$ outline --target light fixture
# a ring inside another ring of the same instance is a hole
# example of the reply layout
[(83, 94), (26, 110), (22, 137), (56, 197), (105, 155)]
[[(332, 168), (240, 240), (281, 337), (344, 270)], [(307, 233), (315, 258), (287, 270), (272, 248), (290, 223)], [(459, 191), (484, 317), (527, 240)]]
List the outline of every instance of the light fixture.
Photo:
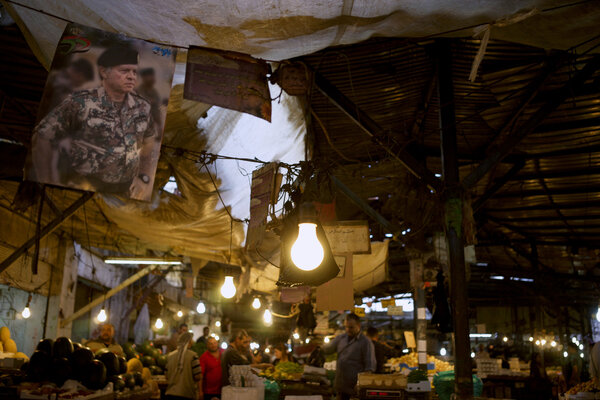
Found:
[(28, 319), (31, 315), (31, 313), (29, 307), (32, 297), (32, 296), (33, 295), (29, 294), (27, 302), (25, 307), (21, 313), (21, 314), (24, 319)]
[(220, 340), (220, 337), (218, 335), (214, 335), (215, 340), (218, 340), (216, 341)]
[(547, 341), (544, 339), (542, 339), (541, 342), (542, 345), (545, 345)]
[(441, 348), (440, 351), (440, 355), (442, 356), (446, 356), (447, 352), (448, 351), (444, 348)]
[(251, 343), (250, 344), (250, 348), (251, 350), (255, 350), (259, 349), (260, 345), (258, 343), (254, 342), (253, 342)]
[(324, 339), (324, 343), (329, 343), (330, 342), (330, 338), (329, 337), (325, 337)]
[(162, 320), (160, 319), (162, 318), (157, 318), (155, 324), (155, 328), (158, 329), (162, 329), (164, 325)]
[(300, 337), (300, 335), (296, 332), (292, 335), (295, 340), (298, 340)]
[(97, 316), (97, 321), (103, 323), (101, 322), (105, 322), (107, 319), (107, 314), (104, 308), (103, 306)]
[(310, 339), (308, 338), (306, 338), (305, 341), (306, 344), (309, 344), (310, 343)]
[(180, 309), (177, 313), (177, 317), (180, 318), (183, 316), (183, 313)]
[(255, 309), (259, 309), (261, 307), (261, 303), (259, 298), (257, 297), (255, 297), (252, 303), (252, 307)]
[(206, 308), (205, 304), (201, 301), (200, 301), (197, 306), (196, 311), (200, 314), (204, 314), (206, 312)]
[(215, 322), (215, 326), (217, 327), (221, 327), (221, 322), (222, 321), (218, 320)]
[(265, 348), (264, 352), (267, 354), (271, 353), (270, 352), (270, 348), (266, 347), (268, 348)]
[(508, 340), (508, 337), (504, 336), (503, 339), (504, 342), (508, 342), (509, 338)]
[(226, 342), (222, 342), (220, 347), (222, 348), (220, 349), (226, 350), (228, 348), (228, 344)]
[(569, 352), (565, 351), (563, 353), (564, 358), (567, 358), (568, 357), (568, 353)]
[(272, 316), (272, 315), (269, 309), (266, 309), (263, 315), (263, 320), (265, 324), (266, 325), (268, 326), (272, 324), (273, 321)]
[(310, 271), (316, 269), (322, 262), (324, 258), (324, 250), (322, 245), (318, 239), (316, 229), (317, 228), (314, 207), (311, 203), (302, 203), (299, 213), (298, 236), (291, 248), (291, 259), (298, 268), (305, 271)]
[(584, 358), (584, 353), (580, 353), (580, 357), (583, 358)]
[(221, 294), (224, 298), (229, 299), (233, 297), (236, 293), (236, 288), (233, 281), (233, 276), (226, 276), (223, 284), (221, 288)]
[(531, 341), (532, 343), (534, 339), (531, 335), (529, 338), (530, 343)]
[(573, 343), (576, 343), (578, 341), (576, 337), (573, 337), (572, 340)]
[(540, 344), (540, 340), (536, 340), (535, 343), (535, 344), (539, 346)]
[(583, 350), (584, 349), (584, 345), (582, 344), (580, 344), (579, 347), (580, 350)]
[(553, 340), (550, 344), (552, 348), (553, 347), (556, 347), (557, 343), (557, 342)]
[(178, 259), (174, 258), (157, 258), (135, 257), (110, 257), (103, 260), (108, 264), (133, 265), (181, 265), (182, 261)]
[(474, 358), (475, 357), (475, 353), (473, 352), (471, 352), (471, 358)]

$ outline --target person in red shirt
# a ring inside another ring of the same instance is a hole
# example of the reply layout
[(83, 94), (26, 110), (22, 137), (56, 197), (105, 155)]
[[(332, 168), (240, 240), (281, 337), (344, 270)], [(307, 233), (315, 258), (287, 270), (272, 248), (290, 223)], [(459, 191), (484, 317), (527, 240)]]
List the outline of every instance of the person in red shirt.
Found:
[(200, 356), (200, 361), (203, 377), (203, 386), (204, 400), (208, 400), (221, 399), (222, 374), (221, 363), (221, 351), (219, 348), (217, 340), (213, 337), (209, 337), (206, 342), (207, 350)]

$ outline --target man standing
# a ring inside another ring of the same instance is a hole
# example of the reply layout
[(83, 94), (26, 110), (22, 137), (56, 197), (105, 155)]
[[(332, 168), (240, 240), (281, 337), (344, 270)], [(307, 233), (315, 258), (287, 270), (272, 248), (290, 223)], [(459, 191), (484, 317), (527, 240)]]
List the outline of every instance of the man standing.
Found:
[(355, 313), (351, 313), (346, 316), (344, 323), (346, 333), (337, 336), (328, 344), (324, 346), (325, 353), (332, 353), (337, 352), (335, 386), (338, 400), (349, 400), (352, 395), (355, 395), (355, 389), (359, 372), (373, 372), (376, 368), (376, 364), (375, 353), (373, 344), (366, 336), (361, 333), (361, 326), (360, 319)]
[(384, 343), (379, 341), (379, 332), (377, 328), (373, 327), (368, 327), (366, 331), (366, 335), (372, 342), (374, 347), (376, 363), (376, 373), (384, 373), (384, 365), (388, 359), (395, 356), (395, 351), (390, 347)]
[(582, 360), (578, 353), (580, 352), (578, 348), (573, 342), (569, 342), (567, 346), (567, 357), (565, 361), (564, 373), (563, 373), (568, 389), (580, 383), (581, 379), (582, 365)]
[(98, 88), (74, 92), (43, 118), (36, 127), (32, 139), (32, 170), (28, 172), (28, 178), (41, 182), (76, 187), (80, 189), (119, 194), (138, 199), (147, 199), (151, 193), (151, 178), (154, 174), (155, 161), (158, 154), (154, 154), (158, 132), (151, 110), (151, 104), (134, 92), (137, 79), (138, 51), (124, 44), (106, 49), (97, 60), (98, 69), (102, 82)]
[(205, 326), (203, 329), (203, 335), (198, 338), (196, 342), (196, 343), (200, 343), (206, 345), (209, 338), (209, 326)]
[(169, 354), (167, 358), (166, 375), (168, 385), (165, 394), (165, 400), (182, 400), (187, 399), (194, 400), (202, 398), (202, 373), (198, 357), (196, 353), (189, 349), (193, 342), (191, 332), (186, 332), (178, 336), (177, 349)]
[(113, 325), (109, 323), (104, 323), (100, 328), (100, 334), (97, 339), (86, 342), (85, 345), (91, 349), (95, 353), (101, 349), (105, 348), (119, 356), (125, 355), (122, 348), (114, 339), (115, 330)]
[(200, 361), (203, 377), (203, 386), (204, 400), (217, 400), (221, 398), (222, 371), (221, 366), (221, 352), (216, 339), (212, 337), (208, 337), (206, 341), (207, 349), (200, 357)]
[(250, 343), (250, 338), (248, 334), (245, 330), (241, 330), (236, 333), (227, 349), (222, 356), (221, 360), (222, 378), (222, 386), (226, 386), (230, 384), (229, 377), (229, 368), (233, 365), (250, 365), (252, 362), (252, 358), (249, 347)]

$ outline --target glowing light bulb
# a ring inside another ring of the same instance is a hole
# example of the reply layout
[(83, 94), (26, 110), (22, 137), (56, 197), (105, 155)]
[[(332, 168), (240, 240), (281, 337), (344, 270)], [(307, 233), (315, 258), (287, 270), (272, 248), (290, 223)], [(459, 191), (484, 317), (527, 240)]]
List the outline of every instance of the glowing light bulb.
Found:
[(155, 323), (155, 328), (158, 329), (162, 329), (164, 325), (161, 319), (162, 318), (157, 318), (156, 322)]
[(471, 358), (474, 358), (475, 357), (475, 353), (473, 352), (471, 352)]
[(214, 335), (215, 340), (218, 340), (216, 341), (220, 340), (220, 337), (218, 335)]
[(222, 321), (218, 320), (215, 322), (215, 326), (217, 327), (221, 327), (221, 322)]
[(540, 344), (540, 340), (536, 340), (535, 343), (535, 344), (539, 346)]
[(544, 339), (542, 339), (541, 342), (542, 345), (545, 345), (546, 344), (546, 340)]
[(573, 337), (572, 340), (573, 343), (576, 343), (577, 342), (577, 338), (575, 337)]
[(529, 339), (530, 342), (533, 342), (534, 338), (530, 336)]
[(200, 314), (204, 314), (206, 311), (206, 307), (204, 303), (203, 302), (199, 302), (197, 306), (196, 311)]
[(236, 288), (233, 281), (233, 276), (226, 276), (224, 282), (224, 283), (221, 288), (221, 294), (224, 298), (229, 299), (233, 297), (236, 293)]
[(302, 270), (307, 271), (313, 270), (319, 266), (323, 260), (324, 256), (324, 252), (323, 247), (317, 238), (316, 229), (316, 224), (312, 223), (301, 223), (299, 226), (299, 231), (297, 241), (292, 245), (291, 252), (291, 256), (292, 260), (297, 267)]
[(568, 357), (568, 353), (569, 352), (565, 351), (563, 353), (564, 358), (567, 358)]
[(107, 314), (104, 308), (102, 308), (98, 314), (97, 316), (97, 320), (100, 322), (105, 322), (107, 319)]
[(305, 341), (306, 344), (310, 343), (310, 339), (308, 338), (306, 338)]
[(228, 344), (226, 342), (222, 342), (220, 347), (222, 348), (220, 349), (226, 350), (228, 348)]
[(440, 353), (441, 356), (446, 356), (447, 352), (448, 351), (444, 348), (441, 348)]
[(257, 297), (255, 297), (252, 303), (252, 307), (255, 309), (259, 309), (261, 307), (261, 303), (259, 298)]
[(580, 344), (579, 347), (580, 350), (583, 350), (584, 349), (584, 345), (582, 344)]
[(298, 340), (300, 337), (301, 336), (297, 333), (295, 333), (292, 335), (295, 340)]
[(329, 337), (325, 337), (324, 342), (325, 343), (329, 343), (330, 342), (330, 338)]
[(183, 313), (180, 309), (177, 313), (177, 317), (181, 318), (183, 315)]
[(270, 349), (268, 348), (267, 348), (263, 351), (268, 354), (270, 353)]
[(263, 315), (263, 318), (265, 325), (271, 325), (273, 321), (271, 312), (267, 309), (266, 309)]
[(21, 314), (24, 319), (30, 318), (31, 314), (28, 304), (23, 310)]
[(553, 341), (550, 343), (551, 347), (556, 347), (557, 344), (556, 341)]
[(599, 305), (596, 316), (597, 321), (599, 321), (600, 323), (600, 307)]
[(580, 353), (580, 357), (583, 358), (584, 358), (584, 353)]
[(505, 342), (508, 342), (509, 338), (508, 340), (508, 337), (504, 336), (506, 337), (503, 337), (503, 341)]

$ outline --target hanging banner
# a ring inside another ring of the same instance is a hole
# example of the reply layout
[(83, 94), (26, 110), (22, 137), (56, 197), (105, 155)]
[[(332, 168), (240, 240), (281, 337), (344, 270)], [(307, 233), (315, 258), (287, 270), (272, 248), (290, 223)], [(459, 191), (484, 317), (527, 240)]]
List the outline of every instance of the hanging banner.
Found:
[(239, 111), (253, 115), (271, 122), (271, 98), (267, 80), (269, 66), (266, 62), (242, 53), (210, 49), (191, 46), (188, 52), (184, 90), (184, 98)]
[(274, 199), (275, 185), (278, 167), (278, 163), (270, 163), (252, 172), (252, 176), (250, 210), (250, 218), (248, 226), (246, 245), (247, 248), (252, 248), (258, 245), (262, 240), (264, 234), (269, 205), (273, 203)]
[(176, 49), (76, 24), (69, 23), (59, 42), (46, 83), (38, 114), (38, 121), (33, 132), (31, 149), (25, 168), (25, 179), (83, 190), (115, 194), (129, 198), (149, 201), (151, 197), (175, 63)]

